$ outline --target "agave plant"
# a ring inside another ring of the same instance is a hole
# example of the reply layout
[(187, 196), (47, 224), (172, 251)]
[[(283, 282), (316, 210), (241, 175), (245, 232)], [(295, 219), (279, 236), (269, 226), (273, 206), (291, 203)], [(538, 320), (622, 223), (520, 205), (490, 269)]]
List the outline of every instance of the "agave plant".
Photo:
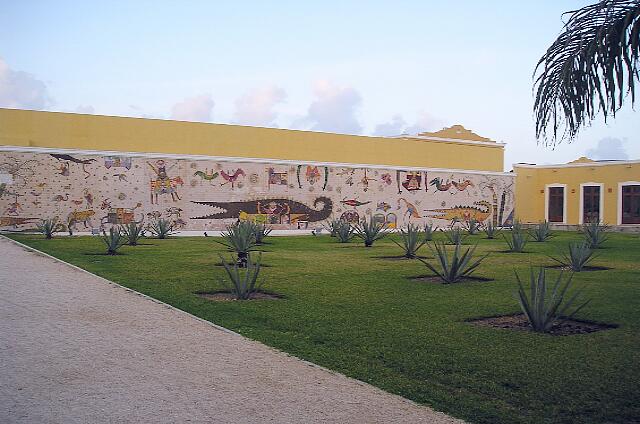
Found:
[(464, 223), (464, 227), (467, 231), (469, 235), (474, 235), (478, 234), (481, 228), (481, 223), (477, 220), (473, 218), (470, 219)]
[(449, 244), (456, 245), (462, 244), (468, 235), (460, 228), (452, 226), (448, 229), (443, 231), (449, 243)]
[(527, 234), (522, 230), (516, 230), (514, 226), (510, 233), (508, 238), (505, 234), (503, 236), (509, 248), (510, 252), (522, 253), (528, 241)]
[(609, 236), (608, 232), (610, 227), (597, 221), (593, 221), (582, 225), (581, 230), (585, 238), (586, 243), (588, 244), (591, 249), (595, 249), (602, 248), (602, 245), (608, 240)]
[(494, 222), (489, 221), (488, 223), (484, 225), (484, 231), (487, 237), (487, 239), (494, 239), (501, 233), (501, 229), (497, 226), (492, 223)]
[(338, 219), (334, 219), (329, 222), (325, 227), (325, 229), (329, 232), (331, 237), (337, 237), (337, 233), (340, 226), (342, 225), (344, 221)]
[(464, 278), (471, 275), (488, 255), (488, 254), (474, 260), (473, 257), (477, 246), (467, 248), (465, 252), (461, 254), (461, 245), (456, 243), (450, 259), (444, 242), (434, 242), (434, 248), (429, 246), (438, 260), (439, 268), (422, 259), (417, 258), (430, 270), (436, 274), (441, 278), (444, 284), (449, 284), (458, 282)]
[(531, 229), (529, 233), (532, 237), (535, 242), (545, 242), (550, 238), (554, 236), (551, 231), (549, 222), (545, 220), (540, 222)]
[(64, 231), (64, 225), (59, 222), (59, 218), (57, 216), (52, 218), (43, 219), (37, 225), (38, 230), (44, 235), (46, 239), (52, 239), (55, 233), (59, 232)]
[(161, 218), (160, 218), (149, 224), (149, 230), (156, 238), (161, 239), (165, 239), (169, 237), (173, 232), (173, 224), (171, 221)]
[(250, 251), (254, 249), (256, 242), (253, 222), (243, 221), (238, 223), (227, 226), (226, 232), (222, 232), (223, 241), (213, 240), (218, 243), (224, 245), (228, 250), (236, 253), (238, 266), (243, 267), (247, 267), (247, 260)]
[(560, 258), (552, 258), (557, 262), (575, 272), (580, 272), (594, 259), (593, 252), (589, 245), (586, 241), (578, 243), (570, 243), (568, 246), (568, 252), (562, 252)]
[(103, 229), (102, 238), (104, 242), (107, 247), (107, 255), (116, 255), (119, 248), (127, 242), (127, 237), (121, 233), (120, 229), (114, 227), (110, 227), (108, 235)]
[(425, 223), (423, 227), (424, 239), (428, 241), (432, 241), (433, 240), (433, 236), (436, 230), (438, 229), (430, 222), (426, 223)]
[(347, 243), (351, 241), (355, 235), (352, 225), (345, 221), (339, 221), (339, 224), (336, 229), (336, 237), (340, 243)]
[(259, 245), (263, 244), (265, 238), (271, 233), (272, 229), (272, 228), (265, 224), (258, 223), (254, 223), (253, 226), (253, 230), (256, 244)]
[(365, 247), (371, 247), (375, 241), (383, 238), (389, 233), (385, 229), (383, 224), (372, 219), (366, 220), (366, 219), (361, 222), (357, 224), (354, 228), (355, 235), (363, 240)]
[(407, 227), (406, 230), (402, 229), (400, 231), (400, 235), (402, 243), (399, 242), (394, 239), (391, 240), (404, 250), (404, 257), (411, 259), (416, 258), (418, 250), (428, 242), (427, 238), (420, 239), (421, 232), (418, 226), (410, 223)]
[(570, 309), (579, 297), (582, 290), (577, 290), (570, 297), (568, 294), (572, 279), (571, 274), (563, 285), (562, 280), (563, 273), (559, 274), (550, 292), (547, 287), (545, 272), (544, 267), (541, 267), (537, 275), (531, 267), (529, 295), (526, 292), (522, 282), (516, 271), (516, 277), (518, 284), (518, 290), (515, 296), (518, 301), (523, 312), (527, 318), (533, 330), (537, 332), (548, 332), (558, 320), (569, 319), (590, 302), (590, 300), (586, 301), (569, 313)]
[(128, 224), (120, 226), (120, 232), (125, 236), (127, 240), (127, 244), (131, 246), (136, 246), (138, 242), (145, 234), (144, 230), (143, 225), (135, 222), (131, 222)]
[(219, 255), (230, 282), (228, 284), (224, 279), (220, 279), (221, 284), (227, 289), (239, 300), (248, 300), (252, 298), (255, 293), (259, 291), (261, 283), (258, 283), (258, 278), (261, 267), (261, 253), (255, 262), (251, 260), (251, 255), (247, 253), (245, 266), (241, 266), (238, 260), (231, 264), (227, 263), (222, 255)]

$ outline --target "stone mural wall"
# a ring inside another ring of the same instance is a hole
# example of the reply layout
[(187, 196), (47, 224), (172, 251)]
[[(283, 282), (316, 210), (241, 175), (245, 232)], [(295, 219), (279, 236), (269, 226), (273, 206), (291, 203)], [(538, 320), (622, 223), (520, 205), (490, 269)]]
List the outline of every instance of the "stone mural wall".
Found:
[(57, 216), (76, 231), (88, 231), (131, 222), (148, 223), (159, 217), (171, 220), (178, 230), (217, 230), (237, 221), (246, 219), (268, 223), (277, 229), (316, 228), (328, 220), (339, 218), (352, 222), (369, 216), (392, 227), (402, 227), (410, 222), (420, 224), (429, 221), (440, 227), (473, 218), (501, 225), (511, 221), (514, 204), (514, 177), (506, 174), (463, 173), (372, 168), (330, 167), (308, 163), (299, 164), (180, 159), (132, 156), (103, 156), (82, 154), (0, 151), (0, 228), (16, 230), (34, 228), (39, 219)]

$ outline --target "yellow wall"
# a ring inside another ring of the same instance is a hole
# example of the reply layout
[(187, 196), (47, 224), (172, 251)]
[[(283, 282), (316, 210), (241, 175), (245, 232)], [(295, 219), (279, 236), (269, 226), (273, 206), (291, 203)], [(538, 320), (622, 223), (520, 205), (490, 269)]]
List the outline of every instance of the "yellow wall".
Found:
[(503, 172), (504, 145), (491, 142), (469, 144), (453, 141), (437, 141), (414, 138), (391, 138), (356, 136), (314, 132), (186, 122), (47, 112), (0, 109), (0, 145), (137, 152), (202, 155), (230, 157), (242, 157), (365, 164), (495, 171)]
[(601, 221), (614, 226), (618, 223), (618, 182), (640, 181), (640, 163), (611, 163), (604, 165), (597, 162), (590, 163), (582, 159), (571, 164), (554, 167), (526, 167), (514, 165), (514, 171), (516, 175), (516, 217), (523, 222), (537, 222), (545, 219), (545, 186), (552, 184), (567, 184), (566, 190), (567, 212), (566, 223), (570, 225), (579, 225), (580, 205), (580, 184), (587, 183), (602, 183), (604, 197), (603, 201), (604, 213)]

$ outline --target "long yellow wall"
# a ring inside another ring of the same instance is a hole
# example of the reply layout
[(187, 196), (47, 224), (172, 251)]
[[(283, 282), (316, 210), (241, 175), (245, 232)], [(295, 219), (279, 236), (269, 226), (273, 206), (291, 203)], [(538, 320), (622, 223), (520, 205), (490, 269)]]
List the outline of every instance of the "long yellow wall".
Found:
[(201, 155), (225, 157), (242, 157), (365, 164), (378, 164), (395, 166), (444, 168), (503, 172), (504, 147), (496, 143), (467, 144), (453, 141), (436, 141), (413, 138), (403, 139), (358, 136), (216, 124), (199, 123), (49, 112), (0, 109), (0, 145), (112, 151)]
[(602, 164), (595, 163), (593, 164), (567, 165), (555, 167), (525, 167), (514, 165), (514, 171), (516, 175), (516, 217), (523, 222), (537, 222), (545, 219), (545, 186), (553, 184), (566, 184), (567, 215), (566, 220), (567, 225), (577, 225), (580, 221), (580, 185), (586, 183), (603, 183), (603, 204), (604, 210), (602, 221), (615, 226), (618, 222), (618, 182), (640, 181), (640, 163)]

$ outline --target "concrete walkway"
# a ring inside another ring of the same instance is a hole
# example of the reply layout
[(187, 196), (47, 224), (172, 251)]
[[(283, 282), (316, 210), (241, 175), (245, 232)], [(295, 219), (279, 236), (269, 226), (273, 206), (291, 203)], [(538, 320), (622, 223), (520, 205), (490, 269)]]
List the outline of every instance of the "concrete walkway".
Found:
[(0, 236), (0, 423), (122, 423), (126, 422), (173, 423), (191, 422), (232, 423), (456, 423), (461, 422), (370, 386), (328, 371), (204, 322), (191, 316), (65, 264), (27, 250)]

